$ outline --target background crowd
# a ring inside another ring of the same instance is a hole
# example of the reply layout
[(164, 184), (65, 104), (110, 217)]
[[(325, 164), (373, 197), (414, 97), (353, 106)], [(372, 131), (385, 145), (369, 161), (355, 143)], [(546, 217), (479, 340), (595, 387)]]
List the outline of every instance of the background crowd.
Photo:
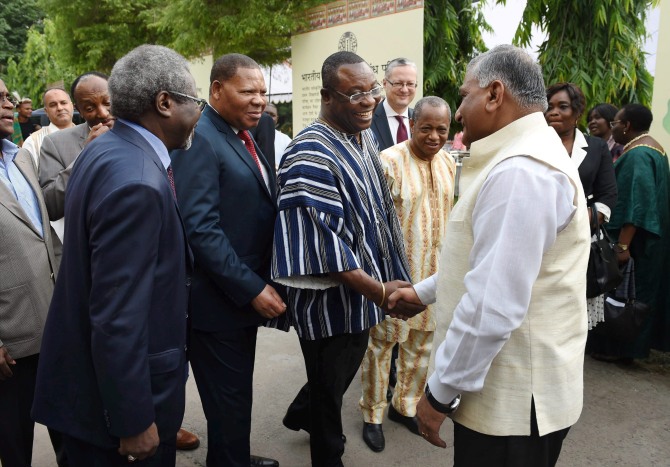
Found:
[[(174, 465), (175, 450), (197, 448), (199, 439), (181, 428), (189, 358), (207, 420), (207, 465), (278, 465), (278, 461), (250, 454), (252, 392), (257, 329), (260, 325), (297, 330), (308, 380), (288, 408), (282, 423), (289, 429), (309, 432), (313, 466), (340, 466), (346, 442), (341, 417), (343, 395), (361, 368), (362, 439), (376, 453), (386, 447), (381, 423), (388, 405), (388, 418), (441, 447), (438, 430), (447, 415), (455, 420), (456, 465), (498, 465), (506, 448), (519, 464), (554, 465), (568, 430), (580, 414), (583, 352), (603, 361), (627, 362), (648, 356), (650, 349), (670, 350), (670, 298), (669, 294), (670, 174), (666, 152), (649, 133), (653, 115), (644, 105), (600, 103), (585, 113), (586, 97), (574, 83), (544, 84), (538, 65), (518, 48), (500, 46), (470, 63), (454, 118), (463, 128), (462, 141), (470, 150), (472, 177), (454, 206), (456, 163), (447, 150), (453, 109), (439, 97), (429, 95), (410, 107), (418, 87), (416, 65), (405, 57), (390, 61), (381, 84), (363, 59), (349, 52), (333, 53), (322, 65), (321, 115), (292, 140), (277, 130), (277, 110), (267, 103), (264, 78), (256, 61), (241, 54), (224, 54), (212, 66), (208, 101), (195, 97), (195, 83), (184, 58), (162, 46), (141, 46), (117, 62), (110, 77), (93, 71), (77, 77), (70, 90), (48, 89), (42, 99), (50, 124), (42, 129), (30, 122), (31, 100), (16, 99), (0, 80), (2, 146), (0, 198), (3, 235), (0, 314), (0, 411), (0, 461), (7, 466), (31, 465), (33, 419), (48, 426), (59, 465), (89, 465), (93, 457), (103, 465)], [(621, 342), (596, 331), (604, 318), (604, 295), (586, 300), (584, 282), (588, 252), (588, 215), (613, 238), (621, 266), (634, 258), (636, 297), (654, 310), (634, 342)], [(540, 341), (546, 346), (539, 361), (520, 356)], [(531, 388), (531, 373), (547, 386)], [(431, 353), (435, 354), (435, 374), (428, 373)], [(509, 381), (516, 383), (520, 398), (509, 392)], [(519, 81), (515, 68), (524, 69), (528, 78)], [(85, 122), (73, 124), (74, 108)], [(579, 129), (585, 115), (588, 135)]]

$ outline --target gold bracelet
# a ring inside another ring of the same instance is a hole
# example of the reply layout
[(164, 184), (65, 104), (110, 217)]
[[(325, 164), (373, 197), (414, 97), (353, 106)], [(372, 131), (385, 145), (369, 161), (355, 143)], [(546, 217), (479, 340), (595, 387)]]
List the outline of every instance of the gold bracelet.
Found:
[(385, 301), (385, 286), (383, 282), (381, 280), (380, 283), (382, 287), (382, 297), (381, 301), (379, 305), (380, 308), (382, 308)]

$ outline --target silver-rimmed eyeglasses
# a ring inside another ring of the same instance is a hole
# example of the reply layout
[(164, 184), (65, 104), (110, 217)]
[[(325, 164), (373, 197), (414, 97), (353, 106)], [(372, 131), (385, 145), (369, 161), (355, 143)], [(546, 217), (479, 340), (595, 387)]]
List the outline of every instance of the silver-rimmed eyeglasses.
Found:
[(386, 82), (390, 84), (394, 89), (403, 89), (401, 88), (406, 87), (409, 89), (416, 89), (417, 87), (417, 83), (415, 82), (393, 82), (387, 79)]
[(208, 102), (204, 99), (199, 98), (182, 93), (174, 91), (166, 91), (171, 94), (172, 94), (186, 98), (195, 102), (201, 112), (204, 110)]
[(613, 129), (616, 124), (621, 122), (621, 120), (614, 120), (610, 122), (609, 125)]
[(351, 104), (357, 104), (363, 101), (366, 97), (370, 96), (374, 99), (381, 97), (383, 88), (379, 85), (378, 85), (369, 91), (365, 92), (360, 92), (349, 95), (343, 93), (334, 89), (331, 89), (337, 93), (344, 97), (348, 98)]

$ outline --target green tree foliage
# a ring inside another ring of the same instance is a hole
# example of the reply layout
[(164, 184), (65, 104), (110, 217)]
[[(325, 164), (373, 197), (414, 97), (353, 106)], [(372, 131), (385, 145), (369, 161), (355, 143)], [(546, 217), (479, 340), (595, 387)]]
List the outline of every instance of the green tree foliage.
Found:
[(168, 2), (152, 0), (41, 0), (48, 17), (52, 19), (60, 33), (56, 45), (60, 58), (79, 72), (90, 70), (109, 72), (116, 60), (137, 46), (146, 43), (162, 44), (171, 47), (190, 58), (212, 53), (216, 56), (228, 52), (236, 52), (248, 54), (263, 64), (278, 63), (290, 56), (290, 37), (304, 21), (304, 10), (324, 1), (318, 0), (222, 0), (218, 1), (200, 0), (172, 0)]
[(59, 58), (80, 73), (91, 70), (95, 70), (108, 73), (117, 60), (135, 47), (145, 43), (165, 43), (166, 39), (162, 37), (152, 28), (148, 27), (148, 23), (153, 21), (153, 9), (164, 3), (157, 0), (95, 0), (41, 0), (47, 16), (52, 19), (59, 33), (57, 42), (55, 44)]
[[(530, 45), (532, 26), (539, 26), (548, 36), (539, 48), (539, 61), (543, 69), (546, 84), (564, 81), (576, 83), (585, 93), (588, 107), (600, 102), (608, 102), (618, 106), (631, 102), (637, 102), (650, 106), (653, 87), (653, 78), (645, 67), (642, 45), (647, 35), (645, 27), (646, 13), (650, 7), (658, 5), (661, 0), (528, 0), (522, 19), (514, 39), (516, 44), (526, 46)], [(507, 0), (496, 0), (501, 5)]]
[[(467, 64), (474, 56), (486, 50), (481, 31), (492, 31), (482, 14), (482, 2), (473, 4), (472, 0), (430, 0), (425, 2), (424, 11), (424, 95), (433, 95), (440, 96), (448, 102), (454, 113), (460, 102), (458, 90), (463, 81)], [(455, 122), (452, 126), (452, 133), (461, 128)]]
[(37, 0), (0, 0), (0, 73), (4, 72), (10, 58), (17, 60), (21, 58), (28, 35), (28, 30), (34, 25), (40, 27), (44, 14), (37, 4)]
[[(23, 97), (29, 97), (36, 103), (41, 103), (42, 95), (49, 85), (56, 82), (63, 81), (67, 87), (76, 75), (73, 70), (62, 64), (50, 44), (53, 44), (57, 35), (54, 24), (48, 20), (44, 20), (44, 32), (40, 32), (38, 27), (34, 26), (29, 29), (23, 55), (17, 62), (10, 57), (4, 79), (5, 83), (10, 91), (16, 91)], [(36, 108), (42, 104), (35, 104)]]
[(159, 7), (154, 10), (155, 22), (151, 25), (156, 28), (166, 37), (172, 37), (168, 44), (186, 56), (195, 56), (210, 52), (216, 57), (229, 52), (243, 53), (250, 56), (263, 65), (269, 65), (278, 63), (290, 57), (290, 36), (298, 31), (305, 21), (304, 10), (325, 2), (318, 0), (301, 0), (297, 1), (285, 0), (226, 0), (215, 2), (207, 0), (172, 0), (163, 7)]

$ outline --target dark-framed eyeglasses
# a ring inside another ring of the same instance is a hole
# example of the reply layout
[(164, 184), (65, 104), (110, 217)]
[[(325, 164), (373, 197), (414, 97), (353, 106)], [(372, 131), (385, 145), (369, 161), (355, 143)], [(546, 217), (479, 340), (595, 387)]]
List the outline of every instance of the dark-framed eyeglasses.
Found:
[(0, 93), (0, 104), (2, 104), (6, 101), (11, 103), (15, 108), (17, 104), (17, 103), (13, 96), (8, 92), (6, 93)]
[(614, 120), (610, 122), (609, 123), (610, 128), (614, 128), (614, 127), (616, 124), (621, 122), (621, 120)]
[(390, 84), (394, 89), (401, 89), (404, 87), (406, 87), (411, 90), (412, 89), (416, 89), (418, 85), (417, 84), (416, 82), (393, 82), (387, 79), (386, 82)]
[(204, 99), (199, 98), (182, 93), (174, 91), (167, 91), (168, 93), (176, 95), (181, 97), (186, 98), (196, 103), (201, 113), (204, 110), (208, 102)]
[(365, 92), (360, 92), (349, 95), (343, 93), (334, 89), (331, 89), (337, 93), (344, 97), (348, 98), (351, 104), (356, 104), (362, 102), (368, 95), (374, 99), (381, 97), (383, 89), (381, 85), (377, 84), (378, 85), (369, 91)]

